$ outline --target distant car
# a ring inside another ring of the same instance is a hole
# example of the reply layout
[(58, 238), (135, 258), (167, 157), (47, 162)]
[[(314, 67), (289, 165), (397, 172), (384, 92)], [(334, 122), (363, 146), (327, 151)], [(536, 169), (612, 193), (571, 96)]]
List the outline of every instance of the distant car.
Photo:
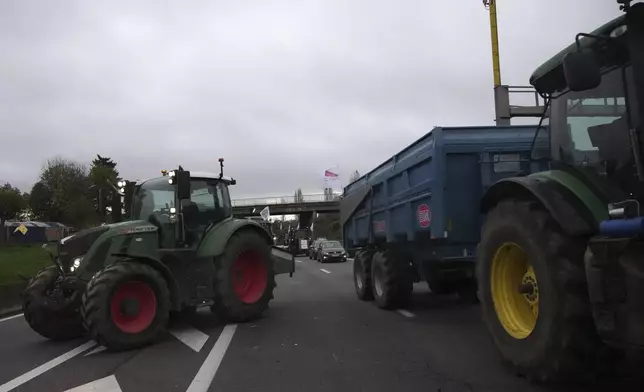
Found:
[(321, 241), (316, 248), (316, 260), (323, 263), (329, 261), (334, 261), (347, 262), (347, 253), (339, 241)]
[(309, 248), (309, 259), (317, 259), (316, 251), (318, 246), (321, 241), (326, 241), (327, 239), (323, 237), (318, 237), (320, 238), (315, 239)]

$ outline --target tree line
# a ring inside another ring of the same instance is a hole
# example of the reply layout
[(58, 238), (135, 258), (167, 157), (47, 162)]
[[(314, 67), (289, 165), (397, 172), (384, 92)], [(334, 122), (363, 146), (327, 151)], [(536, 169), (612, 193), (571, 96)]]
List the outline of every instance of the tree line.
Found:
[[(121, 178), (117, 169), (117, 163), (108, 157), (96, 155), (89, 166), (70, 159), (55, 157), (46, 161), (36, 181), (28, 192), (23, 192), (9, 183), (5, 183), (0, 189), (0, 228), (6, 220), (30, 220), (48, 222), (58, 222), (77, 228), (90, 227), (104, 222), (109, 223), (121, 220), (120, 200), (113, 187)], [(319, 228), (326, 232), (336, 232), (338, 227), (337, 218), (320, 215)], [(302, 190), (297, 188), (294, 195), (295, 202), (304, 201)], [(356, 170), (351, 176), (350, 183), (360, 177)], [(330, 201), (333, 196), (331, 192), (324, 190)]]
[(0, 190), (0, 223), (9, 220), (34, 220), (48, 222), (58, 222), (79, 228), (89, 227), (104, 222), (111, 222), (120, 220), (121, 216), (120, 200), (111, 184), (116, 184), (120, 179), (116, 164), (111, 158), (97, 155), (89, 167), (73, 160), (57, 157), (48, 160), (42, 168), (37, 181), (31, 188), (29, 192), (23, 192), (9, 183), (4, 184)]

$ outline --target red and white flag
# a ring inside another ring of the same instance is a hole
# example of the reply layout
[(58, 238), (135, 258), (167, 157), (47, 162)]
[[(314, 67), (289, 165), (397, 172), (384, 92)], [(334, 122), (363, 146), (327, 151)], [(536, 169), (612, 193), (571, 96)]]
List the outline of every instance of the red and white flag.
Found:
[(326, 169), (324, 173), (325, 180), (335, 180), (339, 179), (339, 175), (330, 169)]

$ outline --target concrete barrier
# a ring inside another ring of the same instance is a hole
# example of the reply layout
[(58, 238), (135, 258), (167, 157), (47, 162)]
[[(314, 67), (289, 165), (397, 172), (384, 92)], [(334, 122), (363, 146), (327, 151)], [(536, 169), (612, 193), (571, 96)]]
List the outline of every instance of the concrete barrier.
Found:
[(21, 311), (21, 304), (22, 302), (20, 296), (27, 284), (27, 282), (18, 282), (20, 283), (15, 283), (0, 285), (0, 317), (7, 316)]

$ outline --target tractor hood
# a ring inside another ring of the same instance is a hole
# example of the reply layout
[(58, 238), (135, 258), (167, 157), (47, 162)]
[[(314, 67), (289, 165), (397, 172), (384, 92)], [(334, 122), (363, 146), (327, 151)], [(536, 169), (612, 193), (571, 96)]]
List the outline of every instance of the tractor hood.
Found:
[(76, 258), (85, 255), (96, 240), (104, 234), (110, 231), (115, 235), (124, 234), (131, 230), (137, 230), (137, 228), (146, 228), (151, 226), (147, 221), (127, 221), (125, 222), (113, 223), (82, 230), (70, 236), (64, 238), (59, 241), (57, 250), (58, 258), (62, 268), (67, 271), (71, 265), (72, 261)]

